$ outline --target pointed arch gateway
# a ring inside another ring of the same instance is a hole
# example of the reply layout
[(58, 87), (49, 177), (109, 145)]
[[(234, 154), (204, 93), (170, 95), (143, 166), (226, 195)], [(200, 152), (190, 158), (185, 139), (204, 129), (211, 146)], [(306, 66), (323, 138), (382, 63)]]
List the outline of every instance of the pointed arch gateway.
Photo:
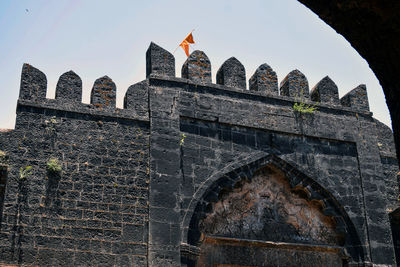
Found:
[(225, 174), (212, 183), (204, 193), (201, 199), (197, 204), (192, 215), (186, 235), (188, 243), (182, 245), (181, 252), (183, 266), (194, 266), (309, 266), (310, 262), (314, 262), (316, 266), (346, 266), (350, 263), (364, 262), (364, 251), (353, 223), (343, 208), (329, 192), (312, 179), (308, 177), (283, 160), (276, 156), (270, 155)]

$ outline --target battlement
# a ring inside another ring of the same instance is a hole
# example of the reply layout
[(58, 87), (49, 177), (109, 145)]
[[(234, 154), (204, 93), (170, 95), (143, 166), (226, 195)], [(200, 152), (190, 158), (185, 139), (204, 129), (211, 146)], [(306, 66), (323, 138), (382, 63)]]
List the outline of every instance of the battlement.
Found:
[[(245, 68), (237, 58), (231, 57), (222, 64), (216, 75), (216, 84), (212, 84), (211, 73), (211, 63), (205, 52), (197, 50), (191, 53), (183, 65), (181, 71), (181, 78), (175, 77), (175, 58), (171, 53), (152, 42), (146, 53), (146, 80), (130, 86), (126, 92), (124, 99), (124, 109), (138, 111), (143, 117), (146, 109), (142, 104), (148, 99), (145, 92), (150, 79), (172, 80), (178, 82), (210, 87), (214, 90), (227, 90), (246, 93), (267, 98), (276, 98), (293, 102), (303, 102), (327, 108), (340, 109), (357, 112), (369, 112), (368, 98), (365, 85), (360, 85), (339, 99), (338, 88), (334, 82), (327, 76), (315, 85), (310, 93), (308, 81), (305, 75), (298, 70), (293, 70), (283, 79), (278, 88), (278, 77), (274, 70), (266, 63), (259, 66), (249, 80), (249, 89), (246, 88), (246, 75)], [(18, 99), (37, 103), (46, 102), (47, 79), (44, 73), (28, 64), (24, 64), (22, 69), (20, 94)], [(75, 72), (69, 71), (61, 75), (57, 84), (55, 98), (61, 106), (72, 108), (80, 106), (82, 97), (82, 80)], [(116, 86), (112, 79), (107, 76), (103, 76), (95, 81), (92, 88), (90, 102), (91, 107), (98, 110), (113, 112), (121, 109), (116, 109)]]
[[(264, 266), (265, 259), (275, 267), (290, 258), (288, 265), (309, 266), (320, 260), (320, 266), (362, 266), (376, 264), (396, 266), (388, 211), (398, 206), (398, 169), (391, 129), (371, 117), (365, 85), (360, 85), (339, 99), (337, 86), (327, 75), (310, 90), (307, 77), (298, 70), (291, 71), (279, 84), (276, 72), (266, 63), (259, 66), (246, 84), (246, 71), (242, 63), (233, 56), (225, 61), (215, 75), (216, 83), (212, 83), (211, 61), (203, 51), (195, 50), (182, 65), (180, 78), (175, 76), (175, 56), (152, 42), (146, 53), (146, 79), (129, 86), (125, 94), (122, 108), (116, 108), (116, 85), (110, 77), (104, 76), (94, 80), (89, 104), (82, 103), (82, 80), (75, 72), (69, 71), (61, 75), (56, 86), (55, 99), (46, 98), (47, 80), (43, 72), (27, 64), (23, 64), (15, 130), (0, 133), (0, 194), (0, 264), (18, 264), (33, 266), (100, 266), (210, 266), (215, 264)], [(317, 112), (306, 114), (308, 105), (317, 107)], [(249, 253), (268, 256), (248, 257)], [(223, 240), (224, 248), (218, 246)]]

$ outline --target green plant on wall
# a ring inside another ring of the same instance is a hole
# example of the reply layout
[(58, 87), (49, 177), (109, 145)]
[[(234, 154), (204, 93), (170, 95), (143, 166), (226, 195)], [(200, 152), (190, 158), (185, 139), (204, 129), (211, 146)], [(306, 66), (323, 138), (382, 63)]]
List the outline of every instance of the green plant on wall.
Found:
[(60, 174), (62, 172), (62, 168), (57, 159), (53, 158), (51, 158), (47, 163), (47, 170), (49, 173), (53, 173), (56, 174), (56, 173)]
[(304, 113), (302, 114), (309, 113), (313, 114), (311, 113), (317, 112), (318, 108), (316, 105), (312, 104), (306, 104), (304, 101), (304, 95), (303, 88), (300, 93), (300, 98), (296, 98), (296, 101), (293, 106), (293, 109), (295, 112)]
[(56, 116), (52, 116), (49, 120), (45, 120), (46, 130), (49, 133), (54, 133), (56, 129), (55, 130), (55, 126), (58, 122), (56, 118)]
[(27, 178), (25, 177), (27, 177), (32, 174), (32, 166), (26, 166), (25, 168), (21, 167), (19, 173), (19, 178), (22, 180)]
[(7, 156), (5, 152), (0, 150), (0, 165), (7, 165)]
[(183, 145), (186, 137), (186, 135), (182, 133), (181, 138), (179, 143), (181, 147)]
[(318, 107), (314, 106), (316, 105), (307, 104), (303, 102), (295, 102), (293, 106), (293, 108), (295, 112), (304, 113), (313, 113), (317, 111)]

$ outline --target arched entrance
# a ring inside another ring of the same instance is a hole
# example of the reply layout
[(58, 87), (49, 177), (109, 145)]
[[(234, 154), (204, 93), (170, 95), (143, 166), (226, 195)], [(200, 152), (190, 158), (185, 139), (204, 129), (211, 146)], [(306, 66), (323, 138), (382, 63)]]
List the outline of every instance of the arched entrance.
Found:
[[(254, 163), (252, 167), (246, 166), (247, 172), (235, 170), (218, 180), (204, 195), (203, 201), (199, 202), (191, 220), (188, 235), (188, 243), (193, 247), (197, 248), (196, 256), (183, 258), (183, 262), (190, 266), (334, 266), (345, 266), (350, 262), (362, 262), (363, 252), (353, 226), (350, 220), (332, 196), (317, 184), (276, 157), (270, 157), (261, 168)], [(248, 169), (253, 168), (254, 172)]]
[(312, 0), (298, 0), (303, 4), (309, 8), (337, 32), (345, 37), (359, 54), (366, 60), (378, 79), (383, 89), (388, 107), (390, 112), (398, 159), (400, 162), (400, 105), (398, 105), (400, 97), (400, 84), (397, 78), (400, 70), (399, 52), (400, 40), (399, 30), (400, 26), (399, 14), (400, 10), (400, 1), (353, 0), (352, 1), (336, 0), (327, 2)]

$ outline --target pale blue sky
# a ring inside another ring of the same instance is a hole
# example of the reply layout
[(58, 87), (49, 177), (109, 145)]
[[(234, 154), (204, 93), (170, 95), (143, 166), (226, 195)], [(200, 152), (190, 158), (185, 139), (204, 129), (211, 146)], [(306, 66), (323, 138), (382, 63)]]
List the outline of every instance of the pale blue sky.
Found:
[[(204, 0), (200, 1), (122, 0), (17, 0), (0, 0), (0, 128), (14, 128), (16, 102), (18, 97), (22, 64), (26, 62), (38, 68), (48, 76), (48, 98), (54, 98), (54, 91), (59, 76), (66, 71), (73, 70), (83, 79), (83, 102), (88, 103), (91, 88), (95, 79), (107, 74), (117, 84), (117, 106), (122, 108), (122, 102), (126, 89), (132, 84), (145, 79), (145, 53), (151, 40), (171, 52), (194, 27), (195, 48), (204, 51), (211, 60), (213, 81), (217, 70), (225, 60), (234, 55), (245, 66), (248, 80), (260, 64), (267, 63), (277, 72), (279, 82), (292, 70), (297, 68), (307, 76), (311, 88), (327, 74), (338, 84), (340, 97), (363, 82), (367, 85), (371, 110), (376, 118), (391, 126), (390, 118), (381, 87), (368, 65), (343, 37), (339, 35), (309, 10), (295, 0)], [(179, 78), (182, 64), (186, 58), (184, 52), (179, 48), (175, 53), (176, 63), (176, 73)]]

